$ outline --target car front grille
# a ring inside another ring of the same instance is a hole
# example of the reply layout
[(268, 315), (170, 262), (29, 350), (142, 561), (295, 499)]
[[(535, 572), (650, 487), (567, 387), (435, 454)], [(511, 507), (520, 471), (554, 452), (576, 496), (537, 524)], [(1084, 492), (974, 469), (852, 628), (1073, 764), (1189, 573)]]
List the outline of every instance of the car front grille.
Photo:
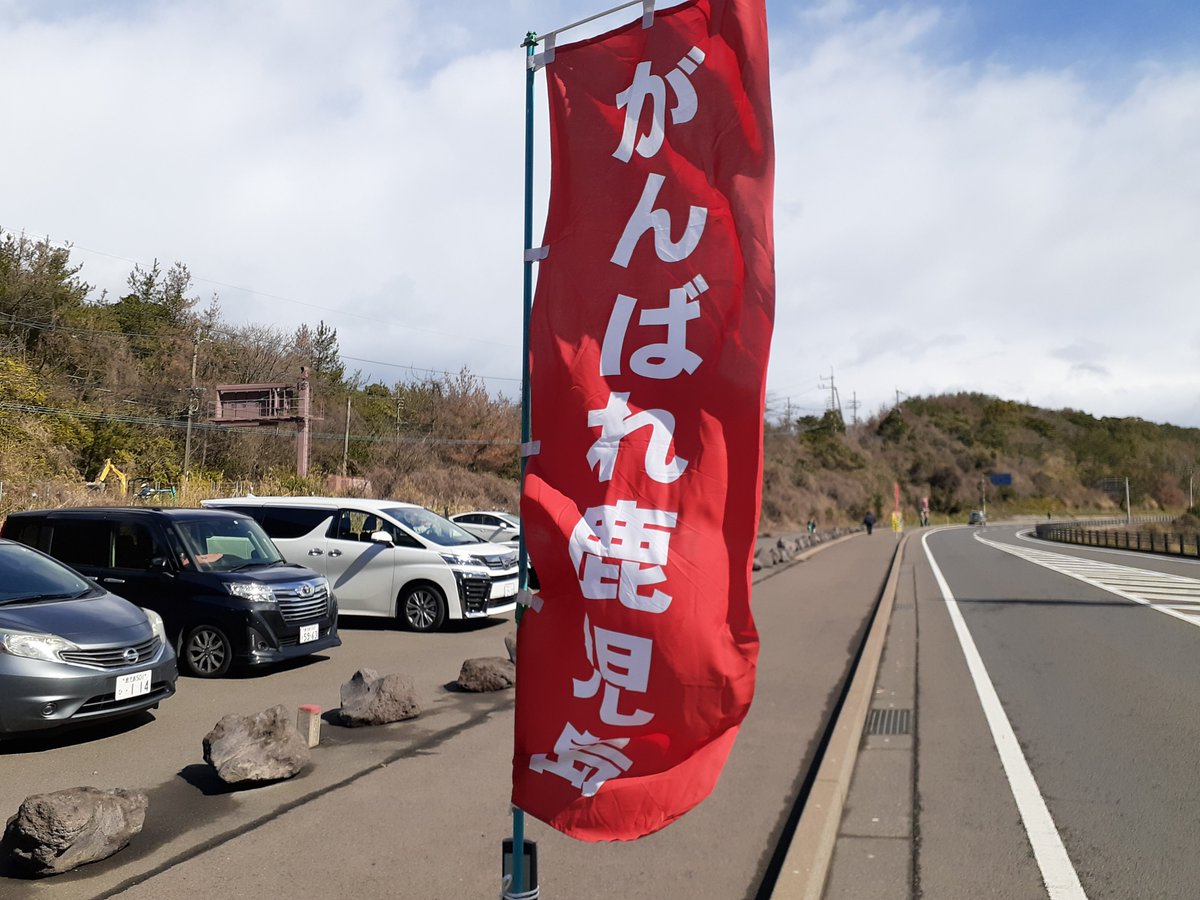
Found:
[[(327, 586), (305, 582), (281, 586), (273, 589), (282, 618), (288, 623), (294, 623), (323, 618), (328, 615), (329, 595)], [(312, 592), (306, 596), (302, 594), (305, 587), (312, 588)]]
[(480, 578), (464, 579), (459, 581), (460, 596), (466, 613), (480, 613), (486, 610), (489, 596), (491, 591), (491, 580), (485, 577)]
[[(62, 651), (59, 658), (71, 663), (105, 669), (117, 669), (129, 667), (156, 657), (161, 647), (161, 641), (156, 635), (138, 644), (117, 646), (98, 649), (84, 649), (73, 651)], [(137, 656), (127, 655), (131, 649)]]
[(506, 570), (515, 567), (518, 562), (518, 555), (515, 551), (507, 554), (483, 556), (479, 558), (491, 569)]

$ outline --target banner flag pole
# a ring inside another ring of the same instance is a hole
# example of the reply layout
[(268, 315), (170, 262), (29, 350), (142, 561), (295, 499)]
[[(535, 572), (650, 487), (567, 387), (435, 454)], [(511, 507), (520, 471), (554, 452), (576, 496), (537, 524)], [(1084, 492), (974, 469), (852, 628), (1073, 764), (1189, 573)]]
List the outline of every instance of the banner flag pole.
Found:
[[(527, 351), (529, 416), (537, 390), (538, 430), (522, 446), (522, 527), (532, 591), (521, 591), (526, 610), (519, 625), (511, 806), (570, 837), (589, 842), (636, 840), (672, 824), (712, 793), (753, 699), (759, 641), (750, 608), (751, 568), (761, 497), (763, 402), (774, 308), (773, 201), (774, 162), (765, 0), (692, 0), (655, 11), (653, 0), (625, 4), (640, 16), (594, 37), (560, 44), (561, 30), (527, 37), (527, 73), (545, 68), (549, 119), (549, 190), (544, 237), (529, 236), (525, 262), (540, 261), (528, 309)], [(513, 853), (524, 850), (522, 891), (536, 882), (536, 846), (506, 841), (505, 872), (511, 880)]]
[[(530, 370), (529, 365), (533, 259), (528, 252), (532, 249), (533, 221), (533, 160), (534, 118), (533, 103), (535, 70), (531, 62), (538, 40), (536, 33), (528, 32), (523, 44), (527, 56), (525, 94), (525, 132), (523, 297), (522, 383), (521, 400), (521, 435), (520, 478), (523, 492), (527, 460), (526, 448), (531, 440), (530, 385)], [(524, 810), (514, 805), (512, 809), (512, 881), (504, 890), (504, 897), (537, 896), (537, 886), (533, 885), (528, 895), (524, 895), (525, 870)], [(529, 589), (529, 567), (525, 530), (521, 528), (518, 534), (519, 590), (524, 597)], [(515, 615), (518, 638), (524, 606), (518, 603)]]

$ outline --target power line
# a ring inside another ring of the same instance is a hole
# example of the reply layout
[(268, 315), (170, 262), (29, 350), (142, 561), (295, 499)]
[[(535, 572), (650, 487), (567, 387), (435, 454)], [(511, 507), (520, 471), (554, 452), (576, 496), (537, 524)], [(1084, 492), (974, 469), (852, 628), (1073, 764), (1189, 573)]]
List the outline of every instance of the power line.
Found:
[[(0, 402), (0, 411), (29, 413), (39, 415), (71, 416), (78, 419), (92, 421), (109, 421), (181, 429), (188, 427), (186, 421), (171, 419), (94, 412), (7, 402)], [(359, 435), (350, 435), (351, 440), (372, 443), (435, 444), (458, 446), (502, 446), (517, 447), (520, 442), (516, 440), (508, 441), (397, 436), (391, 435)], [(248, 429), (244, 426), (238, 426), (193, 422), (192, 429), (217, 433), (234, 433), (294, 437), (295, 431), (279, 428), (259, 428)], [(323, 432), (310, 432), (311, 438), (343, 441), (345, 433)]]
[[(392, 363), (350, 356), (340, 355), (340, 359), (369, 364), (387, 366), (417, 372), (442, 375), (453, 377), (461, 373), (437, 369), (418, 367), (411, 365)], [(514, 382), (520, 383), (522, 379), (518, 377), (483, 375), (467, 371), (469, 375), (485, 380), (494, 380)]]
[[(151, 339), (167, 342), (187, 341), (187, 335), (152, 334), (66, 326), (50, 322), (40, 322), (32, 320), (20, 319), (13, 314), (6, 319), (0, 319), (0, 324), (33, 328), (45, 331), (72, 334), (87, 337), (117, 337)], [(460, 373), (445, 370), (393, 363), (350, 356), (338, 353), (340, 360), (405, 369), (414, 372), (442, 375), (452, 377)], [(228, 327), (209, 327), (206, 332), (217, 334), (229, 340), (237, 341), (241, 336), (236, 330)], [(518, 383), (522, 380), (518, 377), (485, 375), (476, 373), (468, 373), (483, 380), (505, 381)], [(103, 309), (98, 306), (90, 308)]]

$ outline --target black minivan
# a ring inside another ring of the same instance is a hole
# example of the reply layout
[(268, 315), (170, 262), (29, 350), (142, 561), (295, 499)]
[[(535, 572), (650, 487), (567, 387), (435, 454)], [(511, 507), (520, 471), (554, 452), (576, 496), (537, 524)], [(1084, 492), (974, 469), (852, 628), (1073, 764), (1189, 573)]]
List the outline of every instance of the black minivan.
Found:
[(222, 677), (233, 665), (251, 666), (264, 665), (338, 646), (336, 601), (325, 578), (305, 567), (288, 564), (257, 523), (247, 516), (219, 510), (149, 508), (76, 508), (9, 513), (0, 535), (49, 554), (131, 602), (160, 613), (183, 670), (198, 677)]

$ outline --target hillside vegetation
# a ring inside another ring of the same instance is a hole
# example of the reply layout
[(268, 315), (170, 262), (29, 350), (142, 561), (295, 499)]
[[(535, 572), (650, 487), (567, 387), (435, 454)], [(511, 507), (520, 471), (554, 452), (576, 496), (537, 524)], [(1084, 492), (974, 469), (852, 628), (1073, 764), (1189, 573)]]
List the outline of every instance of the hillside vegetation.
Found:
[[(517, 506), (519, 408), (511, 399), (493, 395), (473, 374), (398, 371), (405, 376), (393, 382), (370, 381), (344, 365), (335, 329), (321, 320), (290, 331), (267, 325), (229, 325), (215, 296), (202, 305), (185, 265), (134, 267), (121, 297), (95, 293), (62, 247), (0, 231), (0, 513), (16, 508), (117, 500), (112, 478), (102, 491), (87, 488), (109, 460), (127, 476), (178, 494), (154, 494), (154, 501), (187, 503), (232, 492), (364, 493), (410, 500), (440, 510)], [(1188, 505), (1188, 481), (1200, 457), (1200, 430), (1037, 408), (975, 393), (911, 399), (865, 423), (847, 427), (837, 413), (766, 423), (763, 528), (794, 528), (813, 517), (823, 529), (891, 510), (896, 483), (910, 522), (926, 496), (935, 515), (958, 520), (986, 499), (990, 512), (1064, 515), (1119, 510), (1127, 477), (1134, 511), (1180, 511)], [(298, 382), (302, 365), (309, 371), (314, 417), (308, 478), (295, 477), (295, 425), (233, 429), (209, 422), (214, 385)], [(1011, 486), (991, 485), (995, 473), (1012, 474)], [(189, 402), (194, 408), (190, 447), (187, 438)], [(191, 478), (184, 485), (185, 455)]]
[[(1099, 418), (1074, 410), (1052, 411), (976, 393), (912, 398), (860, 425), (846, 427), (837, 412), (768, 427), (763, 510), (766, 521), (780, 521), (797, 512), (828, 519), (844, 516), (857, 520), (869, 510), (878, 515), (893, 508), (896, 484), (909, 522), (925, 497), (937, 522), (940, 516), (961, 522), (967, 511), (985, 504), (994, 515), (1013, 514), (1063, 516), (1124, 510), (1126, 478), (1133, 512), (1182, 512), (1189, 504), (1189, 480), (1200, 459), (1200, 430), (1155, 424), (1136, 418)], [(992, 475), (1011, 475), (1011, 485), (994, 485)]]

